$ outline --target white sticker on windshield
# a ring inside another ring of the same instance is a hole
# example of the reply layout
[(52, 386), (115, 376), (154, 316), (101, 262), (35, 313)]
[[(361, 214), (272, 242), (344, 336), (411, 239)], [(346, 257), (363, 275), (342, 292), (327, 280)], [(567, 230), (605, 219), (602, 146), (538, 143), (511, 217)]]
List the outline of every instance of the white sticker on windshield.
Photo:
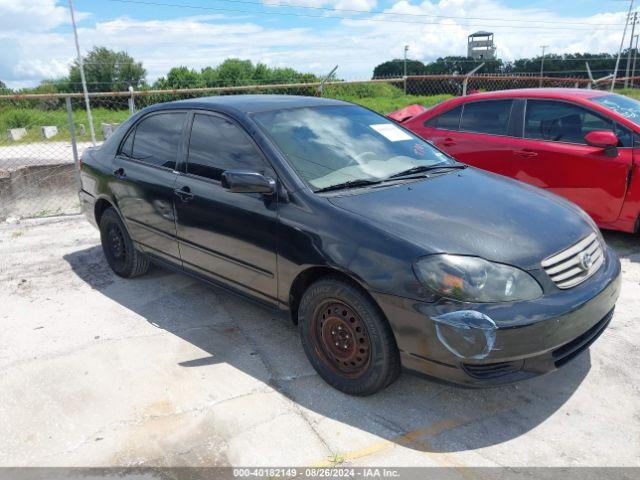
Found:
[(386, 124), (374, 124), (369, 126), (383, 136), (392, 142), (412, 140), (412, 137), (402, 130), (394, 125), (390, 123)]

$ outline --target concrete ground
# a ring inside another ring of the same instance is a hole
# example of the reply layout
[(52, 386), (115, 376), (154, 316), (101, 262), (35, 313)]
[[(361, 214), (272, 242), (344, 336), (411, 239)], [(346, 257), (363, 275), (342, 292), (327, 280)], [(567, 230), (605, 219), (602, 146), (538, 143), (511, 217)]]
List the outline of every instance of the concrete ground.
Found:
[(466, 390), (406, 374), (384, 392), (368, 398), (350, 398), (327, 386), (310, 367), (302, 351), (296, 327), (247, 302), (156, 266), (148, 275), (134, 280), (122, 280), (111, 273), (98, 246), (98, 233), (79, 216), (0, 225), (0, 466), (248, 465), (437, 466), (640, 466), (640, 239), (629, 235), (605, 234), (622, 258), (624, 274), (622, 294), (611, 326), (591, 348), (558, 372), (513, 386), (487, 390)]

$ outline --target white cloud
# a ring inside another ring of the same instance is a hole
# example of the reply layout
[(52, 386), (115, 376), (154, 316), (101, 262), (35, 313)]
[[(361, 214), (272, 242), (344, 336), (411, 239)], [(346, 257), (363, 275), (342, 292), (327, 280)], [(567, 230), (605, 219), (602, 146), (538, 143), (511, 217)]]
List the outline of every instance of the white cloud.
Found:
[[(207, 15), (177, 18), (170, 20), (141, 20), (125, 16), (105, 21), (83, 22), (79, 32), (81, 43), (85, 51), (96, 45), (129, 52), (134, 58), (143, 61), (151, 81), (164, 74), (173, 66), (182, 65), (197, 68), (217, 64), (229, 57), (246, 58), (276, 66), (291, 66), (300, 70), (325, 73), (339, 63), (338, 75), (344, 78), (369, 78), (375, 65), (388, 59), (401, 57), (404, 44), (410, 45), (410, 57), (425, 61), (448, 55), (465, 55), (468, 34), (481, 29), (494, 31), (500, 57), (509, 59), (540, 54), (539, 44), (550, 45), (549, 52), (556, 53), (617, 51), (626, 12), (601, 14), (588, 17), (563, 17), (542, 9), (508, 7), (497, 0), (445, 0), (416, 3), (400, 0), (385, 12), (428, 16), (385, 15), (371, 14), (372, 21), (340, 20), (319, 20), (314, 23), (326, 21), (326, 27), (273, 27), (269, 15), (238, 17)], [(0, 79), (13, 86), (29, 85), (41, 79), (64, 75), (75, 55), (71, 33), (60, 33), (59, 27), (69, 22), (66, 9), (55, 5), (55, 0), (18, 1), (0, 0), (0, 43)], [(362, 10), (375, 8), (376, 0), (289, 0), (296, 5), (306, 1), (308, 5)], [(490, 21), (443, 17), (480, 17), (495, 19)], [(4, 17), (11, 18), (12, 26), (8, 27)], [(589, 24), (612, 30), (603, 31)], [(22, 30), (14, 26), (28, 24)], [(545, 27), (532, 29), (527, 26)]]
[(61, 6), (56, 6), (55, 0), (0, 0), (0, 32), (17, 32), (46, 31), (61, 25), (69, 20), (69, 14), (67, 9)]

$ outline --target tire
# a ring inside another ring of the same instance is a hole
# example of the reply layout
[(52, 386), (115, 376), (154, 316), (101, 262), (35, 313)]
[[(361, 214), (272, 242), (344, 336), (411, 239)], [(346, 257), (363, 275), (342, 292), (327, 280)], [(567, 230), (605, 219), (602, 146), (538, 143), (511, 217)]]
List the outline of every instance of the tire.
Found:
[(149, 260), (140, 252), (136, 250), (130, 237), (120, 217), (113, 208), (109, 208), (102, 213), (99, 227), (103, 252), (109, 265), (116, 275), (126, 278), (132, 278), (146, 273), (149, 268)]
[(391, 328), (376, 304), (358, 287), (336, 277), (325, 277), (312, 284), (306, 291), (301, 300), (298, 314), (300, 335), (305, 353), (310, 362), (319, 375), (330, 385), (347, 394), (361, 396), (371, 395), (385, 388), (396, 380), (400, 373), (400, 357)]

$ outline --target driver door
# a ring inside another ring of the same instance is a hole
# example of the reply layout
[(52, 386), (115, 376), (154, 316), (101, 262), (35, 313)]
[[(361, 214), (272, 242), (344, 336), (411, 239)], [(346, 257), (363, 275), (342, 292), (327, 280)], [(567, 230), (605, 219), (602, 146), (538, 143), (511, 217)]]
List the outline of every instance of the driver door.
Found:
[(210, 112), (197, 112), (191, 115), (186, 155), (186, 162), (182, 164), (175, 185), (176, 226), (179, 249), (184, 268), (273, 305), (277, 303), (276, 259), (277, 195), (265, 195), (257, 193), (233, 193), (221, 185), (221, 175), (225, 170), (236, 169), (255, 171), (275, 179), (276, 175), (250, 137), (239, 125), (227, 118)]
[[(628, 175), (632, 166), (633, 152), (630, 133), (610, 120), (581, 106), (562, 101), (546, 100), (527, 100), (523, 138), (514, 141), (515, 178), (550, 191), (568, 199), (580, 206), (598, 222), (611, 222), (617, 219), (621, 210), (627, 190)], [(614, 130), (621, 141), (617, 154), (613, 156), (601, 148), (588, 145), (583, 137), (592, 130)]]

